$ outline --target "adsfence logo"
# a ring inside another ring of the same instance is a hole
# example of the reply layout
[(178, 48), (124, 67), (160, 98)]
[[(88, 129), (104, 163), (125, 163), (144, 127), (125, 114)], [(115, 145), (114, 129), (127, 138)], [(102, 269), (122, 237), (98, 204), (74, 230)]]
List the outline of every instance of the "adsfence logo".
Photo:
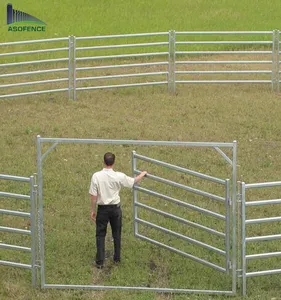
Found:
[(46, 23), (24, 12), (17, 10), (13, 9), (12, 4), (7, 4), (7, 19), (8, 31), (13, 32), (45, 32), (46, 30)]

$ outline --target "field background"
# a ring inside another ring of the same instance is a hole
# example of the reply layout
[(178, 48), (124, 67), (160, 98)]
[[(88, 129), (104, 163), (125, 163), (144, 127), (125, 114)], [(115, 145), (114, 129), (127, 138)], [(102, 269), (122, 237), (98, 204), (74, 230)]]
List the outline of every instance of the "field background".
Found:
[[(0, 100), (0, 122), (1, 126), (0, 153), (1, 173), (22, 176), (29, 176), (36, 171), (36, 136), (49, 137), (135, 139), (232, 142), (238, 140), (238, 179), (248, 182), (278, 181), (281, 175), (280, 95), (271, 92), (271, 87), (266, 85), (229, 85), (225, 86), (191, 86), (179, 87), (177, 96), (168, 96), (166, 88), (156, 87), (79, 93), (77, 102), (68, 102), (66, 95), (46, 95)], [(109, 258), (105, 270), (99, 274), (92, 266), (95, 250), (94, 227), (89, 218), (90, 205), (88, 193), (89, 180), (92, 172), (102, 167), (102, 154), (106, 151), (114, 151), (118, 158), (115, 168), (130, 174), (130, 151), (136, 150), (149, 156), (213, 175), (227, 176), (229, 169), (215, 152), (176, 149), (139, 147), (108, 147), (88, 145), (60, 145), (47, 159), (44, 165), (45, 228), (46, 238), (46, 278), (48, 283), (58, 283), (141, 286), (222, 289), (230, 289), (229, 279), (216, 272), (134, 238), (132, 230), (132, 208), (130, 191), (122, 191), (124, 219), (123, 242), (123, 263), (117, 268), (111, 265), (112, 245), (108, 234), (107, 246)], [(280, 29), (281, 1), (159, 1), (55, 1), (12, 1), (13, 7), (33, 15), (47, 23), (46, 33), (7, 33), (6, 18), (6, 2), (1, 1), (0, 20), (0, 42), (58, 37), (151, 32), (174, 30), (180, 31), (205, 30), (267, 30)], [(222, 296), (158, 294), (142, 292), (111, 292), (36, 290), (31, 288), (31, 275), (29, 271), (0, 267), (0, 299), (7, 299), (173, 299), (226, 299)], [(248, 299), (279, 299), (281, 294), (280, 275), (248, 279)], [(5, 217), (1, 216), (1, 226), (13, 226), (26, 229), (30, 225), (21, 218)], [(0, 259), (28, 262), (28, 255), (0, 250)], [(29, 240), (15, 235), (1, 233), (0, 240), (6, 243), (14, 243), (28, 246)], [(12, 209), (29, 209), (24, 201), (9, 201), (1, 199), (1, 208)], [(1, 182), (0, 190), (24, 193), (29, 189), (25, 186)], [(250, 267), (263, 269), (280, 267), (280, 259), (262, 261)], [(263, 252), (281, 250), (279, 241), (248, 250)], [(269, 230), (277, 234), (280, 226), (252, 228), (249, 233), (264, 234)], [(265, 211), (255, 211), (253, 216), (276, 216), (276, 206)], [(280, 192), (275, 190), (266, 195), (261, 192), (254, 196), (261, 199), (268, 197), (276, 198)], [(189, 250), (204, 256), (203, 251), (192, 246)], [(175, 180), (177, 175), (165, 174)]]

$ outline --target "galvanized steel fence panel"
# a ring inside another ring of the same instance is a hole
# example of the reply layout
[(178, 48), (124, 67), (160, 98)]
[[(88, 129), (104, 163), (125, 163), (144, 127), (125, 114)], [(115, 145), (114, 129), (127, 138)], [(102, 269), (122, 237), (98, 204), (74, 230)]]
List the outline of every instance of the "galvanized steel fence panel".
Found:
[[(248, 236), (247, 231), (247, 225), (267, 223), (272, 224), (272, 222), (280, 222), (281, 218), (280, 214), (275, 217), (258, 218), (252, 219), (248, 219), (247, 213), (252, 207), (257, 208), (255, 207), (269, 206), (281, 204), (281, 199), (256, 200), (252, 201), (247, 201), (247, 194), (249, 190), (260, 189), (265, 189), (277, 187), (281, 188), (281, 181), (276, 182), (269, 182), (261, 183), (245, 184), (244, 182), (240, 183), (241, 213), (242, 224), (241, 225), (241, 257), (242, 261), (240, 278), (242, 278), (242, 292), (245, 297), (247, 290), (247, 278), (265, 275), (277, 274), (281, 274), (281, 266), (278, 268), (255, 271), (249, 272), (247, 268), (247, 264), (249, 260), (255, 260), (276, 257), (281, 257), (281, 248), (279, 249), (280, 251), (269, 252), (263, 253), (247, 254), (247, 244), (254, 242), (263, 242), (281, 239), (281, 234), (261, 235)], [(280, 188), (276, 196), (280, 198)], [(280, 209), (274, 210), (278, 213)]]
[[(1, 81), (0, 89), (1, 93), (0, 98), (6, 98), (30, 95), (44, 94), (48, 94), (60, 92), (66, 92), (70, 90), (69, 81), (69, 72), (71, 70), (67, 64), (70, 60), (71, 55), (70, 51), (69, 38), (55, 38), (53, 39), (32, 40), (6, 43), (0, 43), (0, 47), (1, 51), (0, 56), (0, 66), (1, 72), (0, 77)], [(18, 47), (25, 50), (23, 51), (8, 50), (11, 49), (18, 49)], [(42, 80), (36, 80), (39, 75)], [(46, 56), (51, 58), (46, 59)], [(49, 79), (51, 75), (53, 78)], [(19, 67), (21, 70), (19, 73)]]
[[(229, 32), (225, 31), (209, 32), (177, 32), (171, 29), (169, 32), (130, 34), (86, 37), (74, 37), (5, 43), (0, 43), (0, 67), (3, 71), (0, 77), (4, 81), (0, 86), (1, 98), (61, 92), (68, 92), (68, 99), (76, 100), (76, 91), (133, 87), (166, 85), (170, 93), (175, 94), (177, 84), (205, 84), (262, 83), (271, 84), (274, 91), (279, 91), (280, 79), (280, 35), (279, 30), (269, 31), (247, 31)], [(36, 75), (40, 75), (43, 80), (34, 80)], [(224, 40), (224, 36), (230, 36), (231, 40)], [(22, 67), (23, 71), (19, 72), (17, 67)], [(235, 66), (235, 71), (227, 68)], [(40, 60), (35, 58), (43, 54)], [(45, 54), (51, 58), (45, 59)], [(17, 62), (19, 56), (21, 61)], [(259, 40), (260, 36), (264, 40)], [(260, 65), (264, 66), (262, 70)]]
[(0, 191), (0, 197), (5, 198), (15, 198), (20, 199), (29, 200), (30, 204), (30, 211), (28, 212), (17, 211), (4, 209), (0, 209), (0, 214), (9, 215), (28, 218), (30, 221), (30, 229), (27, 230), (10, 227), (0, 226), (0, 231), (5, 232), (29, 235), (31, 236), (31, 247), (25, 247), (17, 245), (13, 245), (0, 242), (0, 248), (4, 249), (22, 251), (31, 253), (31, 264), (25, 264), (12, 261), (0, 260), (0, 265), (30, 269), (32, 272), (32, 285), (36, 287), (37, 273), (37, 255), (36, 248), (37, 250), (36, 241), (36, 187), (35, 180), (34, 176), (26, 177), (15, 176), (0, 174), (0, 180), (6, 180), (13, 181), (24, 182), (29, 184), (30, 191), (29, 195), (18, 194)]

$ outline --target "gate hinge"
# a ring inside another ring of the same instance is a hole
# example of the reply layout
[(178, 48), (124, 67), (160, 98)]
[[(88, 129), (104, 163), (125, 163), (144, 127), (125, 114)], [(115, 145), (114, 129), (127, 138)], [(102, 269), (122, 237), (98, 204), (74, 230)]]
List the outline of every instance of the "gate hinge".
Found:
[(232, 201), (231, 197), (228, 197), (227, 201), (229, 205), (232, 205)]
[(242, 202), (242, 195), (243, 194), (239, 193), (237, 195), (237, 202), (240, 203)]
[(238, 269), (236, 270), (237, 276), (238, 278), (242, 277), (242, 269)]
[(230, 259), (228, 262), (228, 270), (232, 270), (232, 263)]

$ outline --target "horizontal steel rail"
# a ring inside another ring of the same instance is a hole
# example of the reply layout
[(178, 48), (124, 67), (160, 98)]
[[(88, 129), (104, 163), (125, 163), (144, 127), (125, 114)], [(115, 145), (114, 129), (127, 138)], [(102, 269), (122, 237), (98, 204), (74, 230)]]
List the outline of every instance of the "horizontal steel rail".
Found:
[(68, 81), (70, 79), (66, 78), (56, 78), (58, 79), (44, 80), (40, 81), (26, 82), (12, 84), (0, 85), (0, 88), (13, 87), (23, 86), (27, 86), (41, 84), (49, 83), (60, 82)]
[(277, 181), (275, 182), (271, 182), (259, 183), (245, 184), (245, 187), (246, 189), (251, 188), (259, 188), (272, 187), (281, 186), (281, 181)]
[(68, 91), (68, 88), (64, 88), (60, 89), (46, 90), (45, 90), (30, 92), (22, 93), (18, 93), (6, 95), (0, 95), (0, 99), (1, 98), (15, 97), (20, 96), (31, 95), (42, 94), (47, 93), (60, 92)]
[(96, 36), (84, 37), (76, 37), (76, 39), (77, 41), (82, 40), (89, 40), (106, 39), (124, 38), (133, 37), (140, 37), (157, 36), (163, 36), (168, 35), (168, 32), (159, 32), (157, 33), (145, 33), (131, 34), (113, 35)]
[(52, 52), (67, 51), (68, 49), (68, 47), (62, 47), (64, 48), (60, 48), (44, 49), (34, 50), (18, 52), (14, 52), (0, 53), (0, 57), (9, 56), (23, 55), (27, 55), (41, 53)]
[(191, 259), (195, 261), (213, 268), (221, 272), (226, 272), (226, 269), (222, 267), (205, 260), (192, 255), (184, 252), (175, 248), (162, 243), (149, 238), (138, 233), (137, 232), (136, 236), (142, 239), (152, 243), (156, 245), (164, 248), (181, 255)]
[(80, 57), (76, 58), (76, 61), (95, 60), (110, 59), (127, 58), (141, 57), (150, 56), (158, 56), (167, 55), (170, 53), (168, 52), (154, 52), (150, 53), (146, 53), (130, 54), (112, 55), (100, 56), (84, 57)]
[(19, 181), (26, 182), (30, 182), (30, 178), (26, 177), (16, 176), (1, 174), (0, 175), (0, 179), (8, 180)]
[(180, 41), (176, 42), (176, 45), (188, 45), (192, 44), (192, 45), (196, 44), (203, 45), (223, 45), (227, 44), (233, 45), (237, 44), (241, 45), (246, 44), (268, 44), (272, 45), (272, 41), (246, 41), (238, 40), (236, 41)]
[(176, 51), (176, 54), (182, 55), (189, 54), (187, 55), (193, 54), (200, 55), (204, 55), (225, 54), (248, 54), (272, 54), (272, 51), (236, 51), (231, 50), (227, 51)]
[(104, 69), (121, 68), (141, 67), (150, 66), (161, 66), (159, 65), (167, 66), (168, 64), (168, 62), (154, 62), (152, 63), (145, 63), (127, 64), (107, 65), (102, 66), (88, 67), (78, 67), (77, 66), (76, 71), (97, 70)]
[(31, 233), (31, 231), (30, 230), (26, 230), (15, 228), (0, 226), (0, 231), (7, 232), (16, 233), (30, 235)]
[(189, 84), (193, 83), (195, 84), (204, 83), (209, 84), (213, 83), (216, 84), (221, 83), (225, 84), (234, 83), (270, 83), (273, 81), (269, 80), (177, 80), (174, 82), (181, 84), (189, 83)]
[(201, 294), (218, 295), (233, 295), (233, 291), (228, 291), (206, 290), (191, 289), (169, 288), (159, 288), (155, 287), (133, 286), (109, 286), (87, 285), (82, 285), (60, 284), (45, 284), (41, 287), (44, 289), (50, 288), (53, 289), (73, 289), (94, 290), (111, 290), (134, 291), (145, 291), (149, 292), (172, 293), (194, 293), (198, 294), (203, 293)]
[(152, 82), (140, 83), (126, 84), (112, 85), (102, 86), (84, 87), (80, 87), (76, 88), (77, 91), (88, 90), (106, 89), (109, 88), (117, 88), (132, 87), (147, 86), (151, 86), (162, 85), (167, 84), (167, 81), (162, 81), (158, 82)]
[(31, 248), (20, 246), (12, 245), (1, 243), (0, 244), (0, 248), (2, 248), (12, 250), (18, 250), (27, 252), (31, 252)]
[(250, 255), (246, 255), (246, 259), (248, 260), (255, 259), (264, 258), (277, 257), (281, 256), (281, 252), (268, 252), (270, 253), (254, 254)]
[(170, 169), (175, 170), (180, 172), (198, 177), (204, 179), (215, 182), (219, 184), (225, 184), (225, 180), (224, 180), (211, 176), (198, 172), (194, 171), (168, 163), (154, 159), (141, 155), (136, 153), (134, 156), (139, 159), (144, 161), (149, 162), (162, 166), (166, 167)]
[(281, 204), (281, 199), (273, 199), (271, 200), (266, 200), (252, 201), (246, 202), (246, 206), (253, 206), (268, 205)]
[(18, 263), (7, 261), (0, 260), (0, 265), (3, 265), (13, 267), (18, 267), (28, 269), (32, 269), (32, 266), (27, 264)]
[(139, 47), (157, 46), (166, 46), (170, 43), (166, 42), (155, 42), (151, 43), (147, 43), (129, 44), (111, 45), (100, 46), (82, 47), (77, 47), (76, 50), (96, 50), (109, 49), (122, 48)]
[[(193, 188), (182, 184), (177, 183), (173, 181), (156, 176), (151, 174), (147, 174), (146, 176), (151, 179), (168, 185), (180, 188), (189, 192), (212, 199), (217, 201), (224, 202), (225, 202), (225, 200), (224, 198), (210, 193)], [(135, 170), (135, 174), (139, 174), (142, 173), (138, 170)]]
[(202, 64), (272, 64), (272, 61), (270, 60), (262, 60), (258, 61), (254, 60), (246, 60), (228, 61), (209, 61), (211, 60), (206, 61), (202, 60), (201, 61), (195, 60), (197, 61), (194, 60), (190, 61), (176, 61), (176, 65), (185, 64), (197, 64), (195, 65)]
[(179, 74), (272, 74), (272, 71), (270, 70), (242, 70), (226, 71), (222, 70), (218, 71), (201, 71), (197, 70), (199, 71), (177, 71), (174, 73)]
[(194, 147), (211, 147), (232, 148), (234, 143), (227, 143), (219, 142), (221, 143), (207, 142), (193, 142), (171, 141), (163, 141), (141, 140), (121, 140), (99, 139), (90, 139), (68, 138), (43, 138), (38, 135), (37, 137), (40, 141), (42, 143), (46, 142), (51, 143), (77, 143), (100, 144), (104, 144), (127, 145), (140, 145), (153, 146), (151, 145), (158, 146), (177, 146)]
[(254, 219), (250, 219), (246, 220), (245, 224), (247, 225), (248, 224), (257, 224), (264, 223), (273, 222), (277, 222), (281, 221), (281, 217), (270, 217), (266, 218), (262, 218)]
[(10, 63), (0, 64), (0, 67), (4, 67), (17, 66), (25, 65), (46, 63), (59, 62), (64, 62), (68, 61), (68, 58), (60, 58), (56, 59), (50, 59), (42, 60), (28, 61), (22, 62)]
[(30, 213), (17, 211), (10, 210), (0, 209), (0, 214), (4, 214), (17, 216), (22, 217), (30, 217), (31, 215)]
[(266, 275), (279, 274), (281, 273), (281, 269), (275, 269), (273, 270), (259, 271), (246, 273), (246, 277), (252, 277)]
[(194, 222), (192, 222), (182, 218), (163, 211), (157, 209), (139, 202), (136, 202), (135, 204), (136, 206), (144, 208), (148, 210), (164, 216), (180, 222), (181, 223), (197, 228), (201, 229), (209, 233), (225, 238), (225, 233), (221, 232)]
[(141, 73), (131, 74), (113, 75), (100, 76), (88, 77), (76, 78), (76, 81), (95, 80), (106, 79), (125, 78), (134, 77), (151, 76), (162, 75), (166, 75), (169, 73), (167, 72), (151, 72), (149, 73)]
[(4, 192), (0, 191), (0, 197), (8, 197), (22, 199), (30, 200), (30, 196), (29, 195), (25, 195), (14, 193)]
[(16, 73), (4, 74), (0, 74), (0, 78), (10, 77), (17, 76), (34, 75), (49, 73), (63, 72), (68, 71), (68, 68), (59, 68), (61, 69), (56, 69), (42, 70), (34, 71), (24, 72)]
[(10, 42), (0, 43), (0, 47), (3, 46), (7, 46), (20, 45), (27, 44), (44, 43), (53, 42), (64, 41), (68, 41), (68, 38), (66, 37), (62, 37), (64, 38), (53, 38), (49, 39), (33, 40), (20, 41), (14, 42)]
[(265, 241), (274, 240), (280, 240), (281, 238), (281, 234), (278, 234), (274, 235), (260, 236), (248, 237), (245, 239), (247, 243), (248, 242)]
[(179, 35), (263, 35), (261, 34), (268, 35), (272, 35), (272, 31), (202, 31), (177, 31), (176, 34)]
[(172, 197), (167, 196), (154, 191), (148, 190), (148, 189), (137, 186), (136, 186), (133, 188), (144, 193), (160, 198), (177, 204), (188, 208), (195, 211), (214, 217), (221, 220), (226, 220), (226, 218), (225, 216), (215, 212), (199, 207), (195, 205), (190, 204), (174, 198)]

